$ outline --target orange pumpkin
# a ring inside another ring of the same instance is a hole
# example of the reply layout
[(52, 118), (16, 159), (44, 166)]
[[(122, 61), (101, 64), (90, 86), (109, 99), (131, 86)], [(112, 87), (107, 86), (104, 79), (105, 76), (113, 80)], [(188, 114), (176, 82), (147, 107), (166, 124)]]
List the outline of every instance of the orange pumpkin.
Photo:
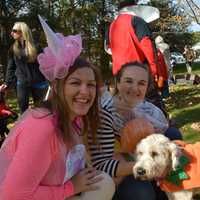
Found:
[(135, 149), (138, 142), (142, 139), (149, 135), (154, 133), (154, 129), (152, 124), (148, 121), (146, 119), (140, 118), (136, 118), (126, 123), (123, 129), (122, 128), (121, 139), (121, 151), (124, 152), (134, 152)]

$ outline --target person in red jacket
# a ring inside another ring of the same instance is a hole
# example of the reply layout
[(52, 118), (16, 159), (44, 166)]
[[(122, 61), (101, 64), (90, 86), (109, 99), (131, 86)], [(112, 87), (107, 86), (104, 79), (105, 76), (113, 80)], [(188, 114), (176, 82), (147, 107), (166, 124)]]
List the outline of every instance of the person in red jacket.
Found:
[(131, 61), (137, 61), (148, 64), (152, 75), (155, 76), (157, 75), (157, 71), (155, 53), (152, 40), (152, 36), (151, 31), (147, 23), (153, 21), (159, 17), (159, 11), (155, 8), (147, 6), (136, 5), (137, 1), (135, 0), (127, 0), (119, 3), (119, 14), (111, 24), (109, 30), (109, 46), (112, 53), (113, 68), (112, 69), (114, 76), (119, 71), (122, 65)]

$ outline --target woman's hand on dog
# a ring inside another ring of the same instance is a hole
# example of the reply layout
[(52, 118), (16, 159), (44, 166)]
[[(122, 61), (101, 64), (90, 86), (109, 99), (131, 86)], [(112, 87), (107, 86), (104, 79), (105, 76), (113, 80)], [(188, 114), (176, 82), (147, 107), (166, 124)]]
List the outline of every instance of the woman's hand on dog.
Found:
[(94, 184), (102, 180), (103, 178), (104, 177), (100, 176), (100, 172), (97, 171), (93, 168), (88, 168), (81, 170), (79, 173), (72, 177), (72, 179), (71, 179), (74, 186), (74, 193), (77, 194), (81, 192), (89, 191), (93, 190), (97, 190), (98, 188), (99, 187)]

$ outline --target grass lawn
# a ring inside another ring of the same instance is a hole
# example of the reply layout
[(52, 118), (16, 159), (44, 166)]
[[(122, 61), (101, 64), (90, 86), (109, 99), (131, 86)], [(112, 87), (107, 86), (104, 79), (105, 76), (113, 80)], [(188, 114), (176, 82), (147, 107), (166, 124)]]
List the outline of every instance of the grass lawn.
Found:
[[(174, 68), (174, 74), (183, 74), (187, 72), (186, 68), (185, 63), (181, 64), (177, 64)], [(195, 75), (196, 74), (200, 75), (200, 62), (196, 62), (192, 64), (192, 71)]]
[(174, 85), (170, 86), (170, 97), (167, 99), (166, 104), (169, 113), (170, 113), (171, 117), (175, 119), (178, 127), (184, 135), (184, 139), (189, 142), (193, 142), (197, 140), (200, 140), (200, 85), (184, 85), (176, 86), (178, 85)]
[[(177, 124), (177, 127), (180, 128), (180, 129), (184, 136), (184, 140), (191, 142), (200, 141), (200, 85), (171, 85), (170, 88), (170, 97), (166, 100), (166, 104), (169, 114), (170, 112), (171, 117), (175, 119)], [(182, 74), (186, 73), (186, 69), (185, 64), (179, 64), (181, 65), (177, 65), (174, 69), (174, 74)], [(200, 63), (194, 63), (193, 68), (193, 73), (196, 74), (200, 75)]]

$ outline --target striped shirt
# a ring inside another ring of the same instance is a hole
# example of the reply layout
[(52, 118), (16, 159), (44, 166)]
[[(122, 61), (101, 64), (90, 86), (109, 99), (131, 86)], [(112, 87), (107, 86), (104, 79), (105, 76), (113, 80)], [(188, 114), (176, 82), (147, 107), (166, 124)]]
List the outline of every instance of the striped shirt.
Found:
[(102, 95), (100, 106), (101, 107), (100, 112), (100, 125), (97, 131), (97, 144), (93, 144), (90, 136), (89, 141), (89, 148), (91, 156), (92, 163), (94, 167), (99, 170), (103, 171), (107, 173), (111, 176), (116, 176), (116, 172), (118, 164), (119, 164), (119, 160), (117, 160), (113, 159), (114, 152), (115, 138), (115, 133), (118, 133), (115, 129), (115, 123), (114, 123), (117, 113), (114, 108), (113, 105), (113, 101), (112, 96), (108, 95), (106, 99)]
[[(120, 139), (120, 130), (124, 127), (125, 123), (134, 117), (135, 115), (128, 114), (127, 116), (123, 116), (118, 113), (114, 104), (114, 98), (110, 94), (110, 93), (106, 91), (101, 98), (100, 107), (101, 107), (100, 112), (100, 125), (97, 131), (97, 144), (93, 144), (91, 138), (89, 138), (89, 148), (91, 156), (92, 163), (94, 167), (107, 173), (112, 176), (116, 176), (116, 172), (119, 161), (113, 159), (114, 152), (115, 138)], [(161, 132), (166, 129), (168, 125), (164, 116), (161, 110), (152, 104), (144, 100), (138, 107), (136, 106), (135, 110), (138, 116), (142, 114), (143, 115), (139, 117), (144, 117), (153, 124), (154, 128), (158, 129), (158, 128), (164, 128)]]

